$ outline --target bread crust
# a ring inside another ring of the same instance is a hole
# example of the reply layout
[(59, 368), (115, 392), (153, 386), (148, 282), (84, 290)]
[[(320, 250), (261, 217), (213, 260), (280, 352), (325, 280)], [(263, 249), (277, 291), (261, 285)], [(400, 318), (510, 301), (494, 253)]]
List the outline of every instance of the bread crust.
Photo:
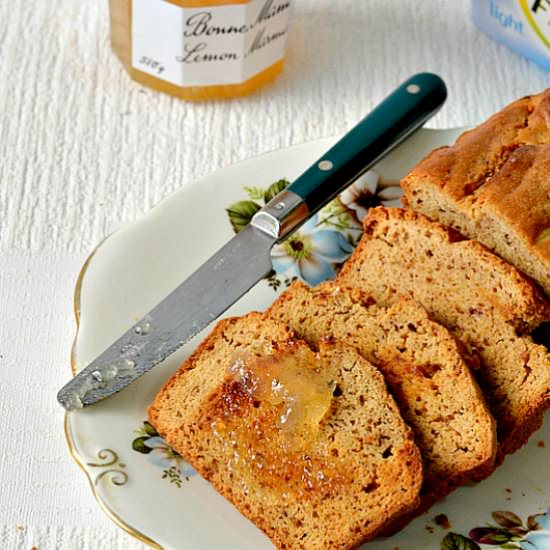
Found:
[(534, 279), (546, 293), (550, 295), (550, 226), (549, 221), (550, 181), (547, 177), (550, 159), (550, 88), (540, 94), (523, 98), (509, 105), (477, 127), (461, 135), (453, 146), (440, 148), (427, 155), (401, 182), (405, 193), (404, 201), (409, 207), (461, 232), (468, 237), (476, 239)]
[[(364, 254), (370, 238), (375, 232), (383, 239), (376, 227), (383, 225), (396, 224), (412, 224), (417, 228), (418, 234), (434, 240), (439, 246), (447, 247), (457, 253), (457, 257), (463, 257), (465, 261), (469, 258), (496, 276), (501, 283), (495, 294), (492, 288), (488, 288), (487, 282), (476, 285), (465, 278), (463, 291), (477, 295), (491, 306), (505, 322), (512, 326), (520, 334), (528, 333), (550, 318), (550, 304), (530, 278), (504, 260), (497, 256), (480, 243), (463, 235), (452, 227), (447, 227), (440, 223), (435, 223), (426, 216), (408, 209), (399, 208), (387, 209), (382, 206), (370, 210), (364, 221), (365, 238), (360, 241), (354, 257)], [(353, 277), (351, 273), (355, 268), (353, 260), (345, 262), (339, 280)], [(464, 264), (459, 269), (465, 270)], [(412, 292), (407, 294), (412, 298)]]

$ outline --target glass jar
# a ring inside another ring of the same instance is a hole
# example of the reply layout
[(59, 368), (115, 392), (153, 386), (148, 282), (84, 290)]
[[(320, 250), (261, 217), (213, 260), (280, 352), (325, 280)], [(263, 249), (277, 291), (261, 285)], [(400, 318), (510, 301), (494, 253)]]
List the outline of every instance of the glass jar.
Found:
[(134, 80), (144, 85), (183, 99), (192, 100), (225, 99), (251, 93), (276, 77), (282, 71), (291, 11), (291, 0), (110, 0), (111, 40), (112, 48)]

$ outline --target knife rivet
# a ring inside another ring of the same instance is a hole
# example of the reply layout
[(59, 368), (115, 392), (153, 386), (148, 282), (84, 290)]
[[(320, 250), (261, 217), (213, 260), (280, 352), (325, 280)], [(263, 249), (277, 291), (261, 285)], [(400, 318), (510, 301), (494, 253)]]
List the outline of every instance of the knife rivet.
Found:
[(411, 94), (415, 94), (419, 93), (421, 89), (420, 86), (419, 86), (415, 84), (410, 84), (406, 87), (406, 91)]
[(323, 160), (318, 163), (318, 168), (323, 171), (328, 171), (332, 169), (333, 167), (333, 163), (329, 160)]
[(285, 205), (284, 202), (278, 202), (274, 207), (275, 209), (280, 210), (284, 209)]

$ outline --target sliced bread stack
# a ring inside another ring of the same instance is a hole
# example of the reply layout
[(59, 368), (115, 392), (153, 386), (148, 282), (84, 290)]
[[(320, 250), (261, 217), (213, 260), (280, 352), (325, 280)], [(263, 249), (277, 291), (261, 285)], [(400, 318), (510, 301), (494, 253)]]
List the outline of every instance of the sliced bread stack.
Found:
[(424, 469), (423, 500), (419, 513), (455, 487), (470, 479), (483, 477), (492, 471), (496, 445), (495, 426), (482, 395), (461, 355), (458, 343), (445, 328), (431, 320), (423, 308), (411, 300), (403, 299), (389, 307), (378, 306), (371, 296), (356, 288), (327, 283), (311, 288), (300, 282), (296, 282), (265, 312), (268, 317), (284, 323), (315, 348), (323, 335), (339, 339), (356, 348), (362, 355), (379, 368), (397, 402), (404, 419), (412, 428), (423, 459)]
[(550, 402), (550, 356), (546, 348), (534, 342), (530, 333), (550, 317), (550, 305), (529, 274), (550, 296), (550, 95), (550, 90), (515, 102), (480, 126), (462, 135), (454, 146), (432, 151), (403, 181), (406, 205), (412, 210), (378, 208), (369, 210), (360, 244), (335, 281), (312, 288), (296, 282), (265, 312), (222, 321), (159, 392), (149, 411), (149, 419), (162, 437), (282, 549), (353, 548), (375, 535), (391, 533), (460, 484), (487, 476), (506, 454), (517, 450), (540, 425)]
[(535, 344), (526, 332), (549, 318), (548, 304), (533, 283), (516, 269), (488, 251), (477, 242), (469, 240), (415, 212), (399, 209), (387, 209), (380, 207), (370, 211), (364, 223), (365, 233), (355, 252), (339, 274), (338, 284), (358, 287), (370, 294), (381, 304), (393, 304), (403, 295), (421, 303), (433, 318), (445, 326), (466, 345), (470, 354), (479, 357), (480, 363), (475, 370), (476, 377), (486, 397), (497, 424), (499, 460), (524, 444), (531, 433), (541, 425), (543, 414), (550, 404), (550, 357), (545, 347)]
[(224, 496), (268, 535), (279, 549), (353, 549), (398, 517), (417, 507), (422, 479), (420, 455), (409, 427), (405, 424), (381, 374), (352, 347), (334, 340), (320, 340), (316, 352), (281, 323), (252, 313), (243, 317), (223, 320), (165, 385), (149, 409), (149, 420), (166, 442), (183, 456)]
[(550, 289), (550, 89), (540, 94), (523, 98), (511, 104), (479, 126), (463, 134), (453, 146), (439, 148), (432, 152), (403, 179), (402, 183), (405, 193), (404, 201), (410, 208), (459, 231), (464, 235), (479, 241), (538, 282), (549, 296)]

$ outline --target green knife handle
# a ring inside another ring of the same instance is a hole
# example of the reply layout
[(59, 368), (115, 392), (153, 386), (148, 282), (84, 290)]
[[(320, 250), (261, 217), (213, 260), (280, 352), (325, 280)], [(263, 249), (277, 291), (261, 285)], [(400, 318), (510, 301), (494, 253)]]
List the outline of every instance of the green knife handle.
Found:
[(311, 215), (320, 209), (409, 135), (420, 127), (439, 109), (446, 99), (446, 86), (439, 76), (429, 73), (419, 73), (406, 80), (313, 165), (286, 188), (300, 197), (306, 204)]

